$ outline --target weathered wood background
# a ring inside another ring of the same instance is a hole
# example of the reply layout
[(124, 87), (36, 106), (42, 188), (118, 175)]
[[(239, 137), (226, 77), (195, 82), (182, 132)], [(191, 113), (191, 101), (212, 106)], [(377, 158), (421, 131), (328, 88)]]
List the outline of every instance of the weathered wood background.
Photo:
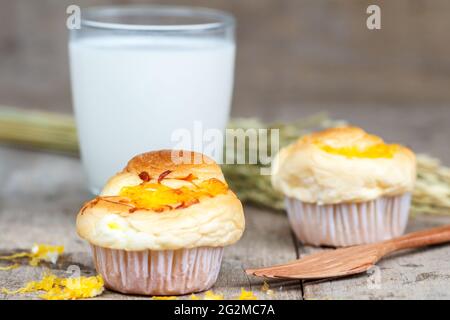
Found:
[[(387, 139), (403, 141), (419, 151), (427, 151), (450, 163), (447, 140), (450, 115), (450, 44), (447, 40), (450, 29), (450, 2), (446, 0), (425, 1), (421, 0), (244, 0), (172, 0), (173, 4), (208, 6), (230, 11), (237, 17), (238, 25), (237, 33), (238, 45), (233, 116), (256, 116), (268, 120), (288, 120), (320, 111), (329, 111), (332, 116), (347, 119), (377, 133), (382, 133)], [(0, 104), (71, 112), (71, 102), (66, 43), (67, 31), (65, 27), (66, 7), (74, 3), (84, 6), (115, 3), (150, 3), (159, 1), (125, 0), (0, 0)], [(376, 3), (382, 7), (382, 30), (370, 32), (366, 27), (366, 6)], [(411, 133), (419, 130), (427, 143), (422, 144), (413, 139)], [(404, 122), (404, 113), (415, 113), (414, 121)], [(431, 125), (437, 130), (426, 130)]]
[[(250, 105), (268, 116), (278, 116), (275, 106), (295, 106), (312, 103), (333, 104), (337, 102), (348, 103), (397, 103), (406, 106), (413, 104), (446, 104), (450, 97), (450, 46), (446, 40), (450, 29), (450, 2), (446, 0), (399, 0), (393, 1), (361, 0), (173, 0), (168, 2), (175, 4), (207, 6), (227, 10), (236, 15), (238, 22), (238, 51), (235, 104), (235, 111)], [(0, 0), (0, 61), (2, 71), (0, 77), (0, 95), (4, 101), (13, 104), (70, 110), (70, 95), (66, 49), (65, 9), (69, 4), (92, 5), (118, 3), (149, 3), (162, 1), (122, 0)], [(369, 4), (380, 4), (382, 11), (382, 30), (370, 32), (366, 27), (366, 9)], [(250, 107), (244, 114), (253, 114)]]
[[(289, 120), (320, 111), (328, 111), (335, 117), (347, 119), (385, 137), (410, 145), (416, 151), (434, 154), (450, 165), (450, 89), (450, 42), (446, 40), (450, 31), (450, 0), (398, 0), (394, 1), (338, 0), (177, 0), (170, 3), (208, 6), (232, 11), (238, 19), (238, 46), (233, 116), (259, 116), (266, 120)], [(398, 255), (383, 261), (373, 275), (363, 275), (334, 281), (316, 282), (283, 281), (270, 284), (275, 290), (275, 296), (268, 296), (260, 291), (261, 281), (244, 275), (242, 268), (283, 262), (310, 252), (311, 248), (298, 245), (290, 235), (287, 221), (284, 215), (256, 208), (246, 207), (247, 229), (244, 237), (237, 245), (227, 249), (222, 271), (215, 290), (231, 297), (237, 295), (241, 287), (254, 289), (260, 298), (320, 299), (363, 298), (450, 298), (450, 246), (441, 246)], [(86, 245), (76, 237), (73, 225), (76, 212), (82, 202), (89, 198), (78, 159), (0, 147), (0, 254), (28, 248), (35, 242), (46, 242), (65, 245), (68, 253), (55, 268), (62, 275), (70, 264), (79, 264), (85, 273), (94, 273)], [(0, 104), (65, 112), (71, 112), (70, 88), (66, 47), (65, 8), (74, 2), (82, 5), (135, 2), (104, 0), (81, 1), (69, 0), (0, 0)], [(27, 280), (38, 278), (43, 269), (24, 266), (18, 269), (0, 273), (0, 287), (17, 288)], [(382, 31), (370, 31), (365, 28), (366, 7), (374, 2), (382, 7)], [(447, 218), (424, 217), (410, 220), (409, 230), (417, 229), (450, 222)], [(136, 298), (108, 292), (99, 298)]]

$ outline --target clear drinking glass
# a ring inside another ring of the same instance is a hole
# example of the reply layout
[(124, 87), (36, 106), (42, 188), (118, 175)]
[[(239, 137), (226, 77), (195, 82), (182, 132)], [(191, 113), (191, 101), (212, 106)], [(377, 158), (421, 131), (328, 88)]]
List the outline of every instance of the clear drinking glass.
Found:
[[(233, 88), (235, 48), (234, 32), (235, 24), (233, 16), (224, 12), (209, 9), (171, 6), (112, 6), (88, 8), (82, 11), (81, 29), (71, 31), (69, 46), (73, 101), (82, 158), (92, 192), (98, 193), (109, 177), (122, 169), (130, 158), (137, 154), (153, 150), (175, 148), (178, 142), (174, 140), (174, 132), (189, 132), (194, 140), (194, 127), (200, 124), (202, 132), (209, 129), (224, 130), (228, 120)], [(204, 141), (193, 141), (191, 149), (203, 152)], [(220, 152), (212, 155), (217, 160), (223, 160)]]

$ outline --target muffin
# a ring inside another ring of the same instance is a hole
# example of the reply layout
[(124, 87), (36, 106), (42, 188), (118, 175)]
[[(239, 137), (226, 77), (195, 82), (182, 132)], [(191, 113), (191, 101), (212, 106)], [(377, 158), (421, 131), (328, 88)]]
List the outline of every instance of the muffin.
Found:
[(207, 290), (215, 283), (219, 272), (222, 258), (223, 248), (234, 243), (240, 239), (245, 225), (242, 204), (236, 196), (228, 187), (219, 166), (211, 159), (201, 154), (192, 152), (163, 150), (141, 154), (131, 159), (123, 171), (111, 178), (98, 197), (86, 203), (78, 214), (76, 223), (78, 235), (88, 241), (92, 247), (94, 263), (98, 273), (102, 275), (107, 288), (124, 293), (151, 295), (178, 295)]
[(272, 167), (272, 183), (275, 189), (285, 195), (286, 208), (293, 231), (301, 242), (314, 245), (345, 246), (370, 243), (389, 239), (401, 235), (404, 231), (407, 223), (413, 187), (416, 179), (416, 161), (414, 153), (407, 148), (397, 144), (387, 144), (380, 138), (355, 127), (342, 127), (329, 129), (302, 137), (296, 142), (281, 150), (275, 158)]

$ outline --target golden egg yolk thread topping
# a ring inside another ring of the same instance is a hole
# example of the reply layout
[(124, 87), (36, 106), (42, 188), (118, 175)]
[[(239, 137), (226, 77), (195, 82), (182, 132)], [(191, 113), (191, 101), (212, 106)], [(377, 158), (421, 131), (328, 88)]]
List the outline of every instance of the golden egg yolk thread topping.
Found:
[(202, 197), (214, 197), (221, 194), (226, 194), (228, 191), (228, 185), (217, 179), (213, 178), (203, 181), (198, 184), (191, 184), (191, 186), (185, 186), (178, 188), (172, 188), (160, 183), (143, 183), (139, 185), (123, 187), (118, 196), (128, 198), (136, 207), (150, 209), (159, 212), (163, 211), (188, 207), (199, 202)]
[[(29, 266), (38, 266), (41, 261), (45, 261), (50, 262), (54, 264), (56, 263), (59, 257), (64, 251), (64, 246), (56, 246), (44, 244), (34, 244), (30, 252), (22, 252), (7, 256), (0, 256), (0, 260), (14, 261), (21, 258), (29, 258)], [(15, 267), (11, 267), (7, 269), (0, 269), (1, 270), (9, 270)]]
[(88, 277), (83, 276), (72, 278), (60, 278), (53, 274), (48, 272), (45, 272), (40, 281), (31, 281), (25, 284), (25, 286), (16, 290), (9, 290), (3, 287), (0, 291), (1, 293), (9, 295), (21, 294), (39, 292), (43, 293), (38, 297), (48, 300), (68, 300), (90, 298), (100, 295), (104, 289), (104, 281), (100, 275)]
[(243, 288), (241, 288), (241, 293), (237, 298), (236, 296), (235, 300), (258, 300), (257, 296), (251, 291), (248, 291)]
[(15, 269), (19, 267), (20, 265), (16, 263), (17, 264), (13, 264), (6, 266), (0, 266), (0, 271), (6, 271)]
[(394, 144), (387, 144), (381, 143), (362, 148), (357, 146), (334, 147), (324, 144), (316, 144), (320, 149), (326, 152), (331, 154), (344, 156), (350, 158), (392, 158), (398, 150), (398, 145)]
[[(204, 296), (199, 296), (195, 294), (191, 294), (190, 297), (191, 300), (226, 300), (223, 294), (217, 293), (211, 290), (207, 290), (203, 295)], [(241, 288), (241, 292), (239, 296), (234, 296), (236, 297), (231, 298), (231, 300), (258, 300), (258, 297), (252, 292), (254, 291), (248, 291), (243, 288)], [(155, 300), (176, 300), (179, 299), (175, 296), (153, 296), (152, 299)]]

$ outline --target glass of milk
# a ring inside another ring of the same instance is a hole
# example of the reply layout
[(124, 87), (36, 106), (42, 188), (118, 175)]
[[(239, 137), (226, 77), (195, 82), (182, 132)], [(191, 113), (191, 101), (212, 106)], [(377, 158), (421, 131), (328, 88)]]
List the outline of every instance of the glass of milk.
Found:
[[(233, 17), (229, 14), (211, 9), (170, 6), (112, 6), (89, 8), (81, 11), (81, 28), (71, 31), (69, 47), (73, 101), (82, 158), (92, 192), (98, 193), (110, 177), (122, 169), (130, 158), (142, 152), (163, 149), (173, 149), (176, 144), (173, 138), (174, 132), (181, 129), (190, 133), (196, 124), (201, 124), (202, 130), (214, 129), (223, 132), (228, 121), (233, 87), (235, 51), (234, 30), (235, 25)], [(202, 142), (195, 141), (191, 149), (203, 151)], [(213, 154), (217, 161), (222, 161), (222, 153)]]

